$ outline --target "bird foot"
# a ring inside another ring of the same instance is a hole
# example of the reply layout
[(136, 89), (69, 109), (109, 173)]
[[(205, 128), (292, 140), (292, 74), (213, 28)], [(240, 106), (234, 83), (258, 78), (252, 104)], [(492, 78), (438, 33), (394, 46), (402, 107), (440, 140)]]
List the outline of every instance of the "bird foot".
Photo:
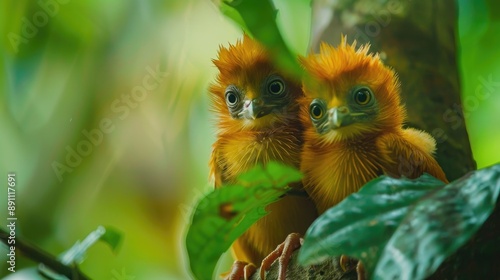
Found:
[(291, 257), (294, 251), (301, 247), (303, 243), (303, 239), (301, 238), (300, 234), (296, 233), (290, 233), (287, 237), (283, 243), (282, 243), (262, 261), (260, 269), (260, 279), (265, 280), (266, 271), (270, 268), (274, 261), (278, 259), (279, 263), (279, 269), (278, 280), (285, 280), (287, 267)]
[(345, 255), (342, 255), (339, 262), (341, 267), (344, 272), (349, 272), (355, 269), (357, 273), (358, 278), (356, 279), (361, 280), (365, 280), (365, 272), (364, 265), (359, 261), (357, 259), (351, 258)]
[(242, 280), (240, 279), (248, 280), (250, 279), (252, 275), (256, 272), (256, 268), (255, 265), (241, 261), (235, 261), (232, 266), (230, 271), (229, 274), (224, 277), (224, 280)]

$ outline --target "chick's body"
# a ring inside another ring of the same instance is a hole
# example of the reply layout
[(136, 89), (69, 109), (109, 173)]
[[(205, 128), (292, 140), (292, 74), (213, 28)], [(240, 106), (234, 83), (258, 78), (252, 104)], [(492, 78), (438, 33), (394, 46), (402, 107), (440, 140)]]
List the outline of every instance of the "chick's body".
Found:
[(301, 119), (305, 126), (305, 142), (302, 156), (301, 169), (305, 176), (304, 186), (316, 204), (320, 214), (339, 202), (348, 195), (359, 190), (364, 184), (382, 174), (398, 177), (416, 178), (426, 172), (446, 182), (446, 177), (441, 168), (433, 157), (435, 149), (435, 141), (429, 134), (415, 129), (403, 128), (406, 112), (404, 106), (400, 104), (400, 92), (398, 79), (395, 72), (383, 65), (378, 56), (368, 54), (369, 45), (356, 50), (354, 45), (348, 45), (344, 37), (338, 49), (323, 43), (319, 54), (312, 54), (300, 60), (310, 76), (303, 81), (303, 88), (305, 96), (301, 101)]
[[(214, 62), (219, 71), (216, 82), (210, 88), (210, 93), (213, 111), (217, 114), (218, 128), (217, 139), (213, 146), (212, 156), (210, 161), (211, 173), (215, 180), (215, 186), (219, 187), (223, 184), (234, 182), (237, 176), (257, 164), (264, 164), (272, 160), (281, 162), (298, 168), (300, 163), (300, 154), (303, 141), (302, 126), (298, 118), (299, 109), (297, 100), (303, 95), (299, 84), (278, 72), (273, 65), (267, 52), (256, 42), (246, 36), (242, 40), (227, 48), (221, 47), (218, 58)], [(304, 233), (317, 215), (315, 207), (310, 198), (297, 196), (287, 196), (267, 207), (269, 214), (257, 222), (245, 233), (233, 243), (232, 249), (237, 260), (257, 264), (292, 232)]]

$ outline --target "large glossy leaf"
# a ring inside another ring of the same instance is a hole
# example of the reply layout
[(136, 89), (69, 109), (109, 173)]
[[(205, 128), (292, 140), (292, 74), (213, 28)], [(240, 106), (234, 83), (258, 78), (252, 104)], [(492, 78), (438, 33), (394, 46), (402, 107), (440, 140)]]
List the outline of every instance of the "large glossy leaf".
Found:
[(281, 68), (300, 78), (302, 70), (298, 63), (296, 56), (287, 45), (281, 33), (276, 20), (277, 11), (272, 0), (221, 0), (215, 1), (222, 13), (232, 20), (244, 30), (249, 35), (264, 44), (271, 53), (276, 62)]
[(186, 245), (192, 272), (197, 279), (212, 279), (213, 272), (219, 258), (229, 248), (231, 244), (255, 222), (267, 214), (265, 207), (278, 199), (289, 190), (287, 184), (301, 180), (302, 174), (293, 168), (270, 161), (265, 167), (259, 165), (239, 176), (236, 184), (224, 186), (215, 190), (204, 197), (198, 204), (186, 237)]
[(427, 278), (440, 266), (442, 262), (470, 239), (472, 235), (476, 233), (493, 211), (497, 202), (500, 191), (500, 164), (492, 167), (474, 172), (448, 185), (431, 196), (419, 202), (407, 216), (398, 228), (384, 249), (374, 274), (374, 279), (419, 279)]
[(380, 177), (369, 182), (357, 193), (350, 195), (343, 201), (320, 216), (307, 231), (304, 243), (299, 255), (299, 262), (305, 265), (315, 264), (333, 256), (348, 255), (362, 260), (368, 272), (373, 270), (388, 240), (403, 219), (412, 204), (424, 196), (444, 185), (444, 183), (426, 174), (415, 180), (405, 179), (397, 179), (385, 176)]
[(415, 180), (381, 177), (366, 184), (359, 192), (348, 197), (341, 203), (330, 209), (317, 219), (309, 229), (298, 259), (304, 264), (314, 264), (333, 256), (346, 255), (358, 258), (362, 260), (369, 275), (374, 279), (423, 279), (434, 273), (444, 260), (467, 242), (479, 229), (494, 210), (500, 191), (500, 164), (489, 168), (473, 172), (450, 184), (446, 185), (429, 175), (425, 175)]

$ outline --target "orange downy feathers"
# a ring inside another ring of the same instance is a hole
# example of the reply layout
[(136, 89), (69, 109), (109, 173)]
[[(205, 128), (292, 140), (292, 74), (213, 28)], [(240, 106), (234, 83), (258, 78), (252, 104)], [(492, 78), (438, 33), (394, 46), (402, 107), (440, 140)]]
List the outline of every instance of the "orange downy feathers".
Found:
[[(300, 154), (303, 141), (303, 127), (298, 120), (299, 106), (297, 100), (303, 96), (300, 84), (275, 68), (266, 50), (257, 42), (246, 36), (242, 40), (227, 48), (221, 47), (217, 59), (213, 60), (219, 71), (215, 82), (209, 89), (213, 112), (217, 115), (217, 139), (213, 146), (213, 150), (210, 162), (211, 174), (214, 178), (216, 187), (233, 182), (239, 174), (258, 164), (264, 164), (271, 160), (281, 162), (298, 168), (300, 163)], [(257, 264), (283, 241), (289, 233), (298, 232), (303, 234), (317, 215), (315, 207), (309, 198), (294, 196), (288, 196), (268, 206), (267, 210), (271, 212), (255, 224), (232, 245), (235, 257), (239, 260)]]
[(395, 72), (383, 64), (378, 55), (368, 53), (369, 44), (356, 49), (356, 43), (348, 45), (344, 36), (338, 49), (322, 43), (319, 54), (311, 54), (300, 59), (302, 64), (309, 76), (303, 79), (303, 89), (305, 97), (301, 99), (301, 120), (305, 127), (304, 137), (305, 141), (302, 157), (301, 169), (305, 176), (304, 187), (317, 205), (320, 214), (360, 188), (370, 180), (384, 174), (396, 177), (416, 178), (426, 172), (446, 182), (445, 175), (433, 156), (435, 149), (435, 141), (428, 133), (409, 128), (405, 130), (402, 126), (406, 116), (406, 111), (400, 100), (400, 88), (398, 78)]

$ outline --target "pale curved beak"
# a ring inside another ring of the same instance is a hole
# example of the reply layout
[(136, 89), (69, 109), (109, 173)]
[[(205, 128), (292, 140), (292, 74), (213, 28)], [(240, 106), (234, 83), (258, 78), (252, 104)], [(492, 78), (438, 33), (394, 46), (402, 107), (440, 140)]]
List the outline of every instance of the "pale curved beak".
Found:
[(242, 111), (238, 114), (241, 117), (254, 120), (258, 118), (262, 117), (268, 114), (269, 112), (264, 104), (263, 100), (259, 98), (254, 98), (256, 99), (248, 100), (244, 100), (243, 107)]
[(330, 109), (328, 112), (328, 118), (330, 125), (331, 129), (337, 129), (350, 123), (351, 118), (351, 114), (348, 107), (346, 106), (338, 106), (340, 107), (335, 107)]

